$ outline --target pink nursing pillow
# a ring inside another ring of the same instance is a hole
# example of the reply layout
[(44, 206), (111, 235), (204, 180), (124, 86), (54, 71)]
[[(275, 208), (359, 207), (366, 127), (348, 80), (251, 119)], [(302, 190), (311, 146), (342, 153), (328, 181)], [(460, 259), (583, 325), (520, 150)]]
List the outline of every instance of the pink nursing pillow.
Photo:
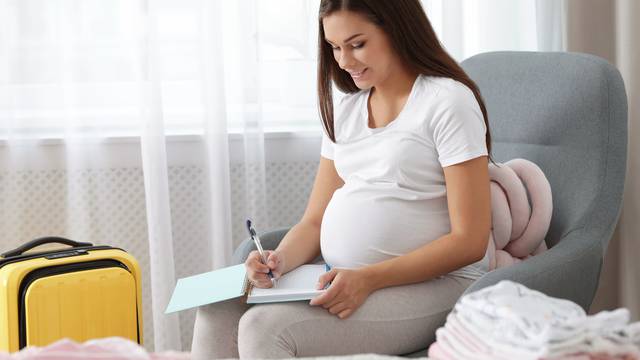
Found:
[(516, 257), (524, 257), (536, 251), (544, 242), (544, 238), (549, 228), (552, 214), (552, 203), (551, 188), (549, 183), (541, 169), (533, 162), (523, 159), (513, 159), (504, 164), (514, 170), (528, 191), (531, 202), (532, 213), (525, 230), (521, 235), (510, 241), (504, 249), (512, 255)]
[(537, 255), (547, 250), (548, 248), (545, 241), (542, 241), (538, 247), (532, 254), (533, 255)]
[[(489, 170), (490, 180), (498, 183), (504, 190), (509, 206), (512, 222), (512, 227), (509, 239), (512, 239), (520, 237), (528, 223), (531, 211), (527, 198), (526, 189), (514, 171), (508, 166), (500, 163), (500, 167), (490, 163)], [(497, 248), (500, 248), (496, 242)]]
[(494, 231), (490, 232), (488, 244), (486, 253), (488, 254), (489, 262), (489, 271), (495, 269), (496, 267), (496, 249), (493, 232)]
[(503, 189), (496, 181), (490, 181), (491, 197), (492, 223), (493, 240), (494, 240), (496, 249), (502, 249), (509, 243), (512, 229), (512, 217), (511, 215), (508, 201)]
[(552, 212), (551, 188), (542, 171), (532, 162), (522, 159), (515, 159), (503, 164), (495, 165), (489, 164), (491, 197), (492, 225), (487, 252), (489, 260), (489, 270), (515, 264), (547, 250), (544, 238), (549, 228)]
[(513, 265), (515, 262), (515, 258), (509, 254), (509, 253), (504, 250), (496, 250), (495, 254), (496, 258), (496, 268), (507, 267), (505, 266)]

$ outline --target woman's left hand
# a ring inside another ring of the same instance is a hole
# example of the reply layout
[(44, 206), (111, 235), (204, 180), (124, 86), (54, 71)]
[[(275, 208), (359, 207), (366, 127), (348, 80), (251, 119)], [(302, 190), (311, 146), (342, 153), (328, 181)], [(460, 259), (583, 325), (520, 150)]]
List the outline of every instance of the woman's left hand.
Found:
[(366, 299), (374, 289), (369, 276), (361, 269), (333, 269), (319, 277), (319, 281), (317, 285), (317, 289), (323, 289), (325, 284), (331, 281), (331, 284), (324, 293), (312, 299), (309, 304), (312, 305), (321, 305), (332, 314), (336, 314), (339, 318), (343, 319), (351, 315), (357, 308), (363, 304)]

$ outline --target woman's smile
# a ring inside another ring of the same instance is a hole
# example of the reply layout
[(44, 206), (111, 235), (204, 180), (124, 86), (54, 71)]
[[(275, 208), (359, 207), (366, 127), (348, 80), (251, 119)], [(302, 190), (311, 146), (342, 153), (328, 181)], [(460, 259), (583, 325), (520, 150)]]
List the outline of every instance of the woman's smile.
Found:
[(367, 72), (368, 68), (365, 68), (365, 69), (361, 71), (356, 73), (354, 72), (350, 72), (351, 75), (354, 80), (358, 80), (362, 79), (362, 77), (366, 75), (366, 70)]

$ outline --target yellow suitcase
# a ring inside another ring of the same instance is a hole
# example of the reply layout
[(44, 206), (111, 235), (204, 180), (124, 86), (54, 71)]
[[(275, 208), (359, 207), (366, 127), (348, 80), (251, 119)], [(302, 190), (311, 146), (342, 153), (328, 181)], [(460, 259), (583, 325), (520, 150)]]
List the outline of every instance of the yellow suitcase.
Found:
[[(82, 243), (59, 237), (47, 237), (33, 240), (14, 250), (3, 253), (0, 259), (0, 351), (14, 352), (31, 345), (44, 346), (63, 338), (68, 338), (80, 342), (90, 339), (112, 336), (120, 336), (142, 344), (141, 277), (139, 267), (135, 258), (121, 249), (108, 246), (94, 246), (90, 243)], [(32, 248), (51, 243), (71, 246), (48, 251), (32, 252)]]

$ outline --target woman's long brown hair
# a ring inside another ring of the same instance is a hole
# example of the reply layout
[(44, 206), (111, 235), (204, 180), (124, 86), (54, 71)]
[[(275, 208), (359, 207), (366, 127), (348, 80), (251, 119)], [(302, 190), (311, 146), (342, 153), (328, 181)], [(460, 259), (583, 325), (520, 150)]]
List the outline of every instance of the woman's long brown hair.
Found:
[(424, 75), (451, 78), (464, 84), (472, 90), (481, 109), (487, 130), (486, 135), (486, 146), (491, 160), (491, 140), (486, 108), (478, 87), (469, 77), (454, 59), (445, 51), (438, 39), (419, 1), (418, 0), (322, 0), (319, 8), (318, 67), (318, 94), (320, 111), (324, 127), (331, 140), (335, 143), (332, 89), (331, 80), (335, 82), (337, 88), (344, 93), (352, 93), (360, 91), (348, 73), (340, 68), (334, 58), (331, 46), (325, 40), (323, 24), (323, 18), (339, 10), (346, 10), (359, 13), (381, 28), (389, 37), (401, 59), (411, 68)]

